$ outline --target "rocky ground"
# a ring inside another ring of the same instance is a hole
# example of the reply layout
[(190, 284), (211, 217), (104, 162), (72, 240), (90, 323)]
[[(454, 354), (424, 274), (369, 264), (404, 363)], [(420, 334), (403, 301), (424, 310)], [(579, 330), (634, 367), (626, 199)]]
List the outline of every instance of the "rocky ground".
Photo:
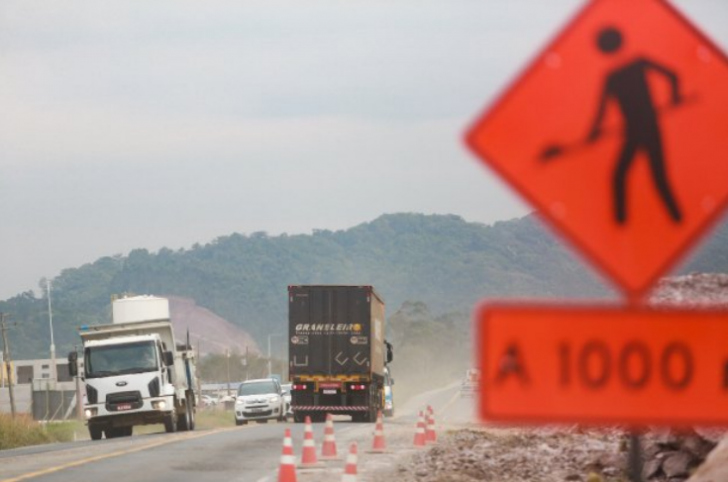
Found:
[[(410, 451), (397, 458), (394, 467), (368, 470), (363, 480), (370, 481), (434, 482), (473, 482), (477, 481), (522, 482), (580, 481), (585, 482), (620, 482), (629, 480), (627, 470), (628, 437), (625, 431), (617, 429), (601, 430), (582, 430), (577, 427), (552, 429), (494, 428), (480, 425), (467, 428), (447, 426), (437, 445), (420, 452)], [(644, 480), (651, 482), (683, 482), (692, 474), (691, 482), (723, 482), (728, 480), (728, 465), (728, 442), (723, 441), (720, 447), (711, 454), (707, 463), (700, 466), (723, 436), (722, 431), (699, 430), (678, 434), (667, 431), (648, 431), (642, 438)], [(728, 307), (728, 274), (691, 274), (661, 280), (650, 299), (653, 304), (677, 306)]]
[[(538, 481), (549, 482), (599, 480), (607, 482), (624, 480), (626, 457), (624, 450), (626, 446), (624, 436), (617, 431), (582, 431), (559, 429), (496, 429), (481, 428), (456, 430), (445, 435), (437, 445), (424, 452), (416, 454), (397, 466), (395, 480), (406, 482), (507, 482)], [(383, 474), (371, 480), (387, 480)]]

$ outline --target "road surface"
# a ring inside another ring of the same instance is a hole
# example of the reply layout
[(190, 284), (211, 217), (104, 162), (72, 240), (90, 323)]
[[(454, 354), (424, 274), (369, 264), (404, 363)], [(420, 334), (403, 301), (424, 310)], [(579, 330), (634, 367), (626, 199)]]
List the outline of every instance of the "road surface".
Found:
[[(135, 481), (174, 482), (236, 481), (271, 482), (277, 480), (284, 428), (291, 428), (296, 456), (300, 461), (304, 425), (289, 423), (267, 423), (220, 429), (168, 434), (161, 432), (108, 440), (86, 441), (30, 447), (0, 452), (0, 482), (28, 480), (48, 482), (103, 480), (110, 477)], [(396, 417), (385, 420), (385, 432), (390, 453), (383, 455), (365, 454), (372, 441), (373, 424), (357, 424), (342, 420), (335, 423), (335, 431), (340, 461), (327, 462), (319, 469), (298, 469), (298, 481), (338, 480), (349, 444), (356, 441), (360, 448), (360, 480), (366, 480), (366, 471), (391, 465), (401, 456), (415, 450), (411, 447), (418, 410), (428, 404), (432, 405), (444, 424), (470, 424), (473, 401), (459, 397), (458, 385), (452, 385), (417, 397), (397, 409)], [(324, 424), (314, 424), (314, 432), (318, 453), (322, 439)]]

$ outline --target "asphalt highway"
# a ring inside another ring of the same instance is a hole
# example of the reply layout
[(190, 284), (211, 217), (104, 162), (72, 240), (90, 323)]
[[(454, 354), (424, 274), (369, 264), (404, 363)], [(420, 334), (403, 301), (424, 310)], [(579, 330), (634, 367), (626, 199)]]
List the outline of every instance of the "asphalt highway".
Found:
[[(271, 482), (276, 480), (285, 428), (290, 428), (296, 453), (299, 457), (303, 438), (304, 425), (291, 423), (267, 423), (220, 429), (166, 434), (160, 425), (160, 432), (98, 441), (85, 441), (29, 447), (0, 452), (0, 482), (11, 482), (27, 480), (46, 482), (125, 480), (141, 482), (205, 482), (220, 481)], [(386, 422), (394, 429), (409, 430), (416, 424), (418, 410), (430, 403), (444, 422), (468, 424), (472, 422), (472, 400), (460, 398), (457, 384), (419, 395), (397, 410), (396, 416)], [(370, 438), (374, 425), (347, 422), (342, 419), (335, 422), (335, 431), (343, 466), (344, 451), (350, 442), (356, 441), (363, 447)], [(319, 442), (323, 439), (324, 424), (314, 424), (314, 437)]]

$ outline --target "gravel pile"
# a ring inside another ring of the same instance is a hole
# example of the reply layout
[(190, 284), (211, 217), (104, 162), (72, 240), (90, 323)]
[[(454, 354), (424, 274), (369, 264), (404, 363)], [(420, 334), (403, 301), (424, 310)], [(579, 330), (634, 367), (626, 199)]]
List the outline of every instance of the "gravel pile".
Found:
[(532, 429), (485, 429), (479, 430), (460, 430), (444, 438), (443, 442), (427, 451), (416, 455), (400, 466), (397, 479), (406, 482), (474, 482), (573, 481), (601, 480), (607, 482), (624, 480), (626, 455), (622, 452), (626, 446), (623, 435), (616, 431), (591, 431)]
[(690, 274), (688, 275), (664, 278), (659, 281), (650, 299), (650, 303), (662, 305), (691, 307), (715, 307), (724, 308), (728, 306), (728, 274)]

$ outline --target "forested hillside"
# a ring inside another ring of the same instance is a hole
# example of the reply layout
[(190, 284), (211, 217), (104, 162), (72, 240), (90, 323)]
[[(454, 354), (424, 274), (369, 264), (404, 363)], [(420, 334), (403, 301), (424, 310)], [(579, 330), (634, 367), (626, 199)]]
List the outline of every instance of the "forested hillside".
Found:
[[(406, 301), (422, 301), (435, 313), (458, 312), (469, 313), (474, 303), (484, 297), (575, 298), (610, 296), (604, 284), (531, 216), (487, 226), (468, 222), (455, 215), (392, 214), (342, 231), (316, 231), (310, 235), (269, 236), (263, 233), (225, 235), (208, 244), (176, 251), (164, 249), (154, 253), (138, 248), (127, 255), (106, 256), (82, 267), (65, 269), (53, 282), (53, 311), (57, 352), (66, 353), (77, 340), (75, 326), (109, 321), (110, 295), (122, 293), (173, 295), (187, 297), (250, 332), (263, 347), (267, 333), (284, 333), (287, 319), (287, 286), (291, 284), (373, 284), (384, 297), (390, 316)], [(17, 322), (10, 332), (15, 357), (36, 357), (48, 353), (48, 314), (45, 293), (26, 292), (0, 303), (0, 311), (12, 314), (11, 321)], [(728, 271), (728, 230), (722, 228), (687, 267), (687, 271)]]

